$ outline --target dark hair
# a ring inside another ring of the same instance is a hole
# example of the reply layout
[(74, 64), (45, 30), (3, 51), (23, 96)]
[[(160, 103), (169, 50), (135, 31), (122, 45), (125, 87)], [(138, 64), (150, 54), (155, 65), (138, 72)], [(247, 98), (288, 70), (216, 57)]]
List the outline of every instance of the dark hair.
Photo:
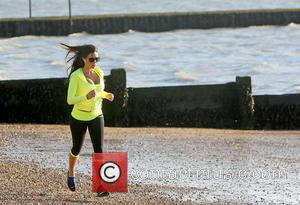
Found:
[(83, 58), (85, 58), (91, 53), (97, 52), (97, 48), (94, 45), (88, 44), (77, 46), (71, 46), (61, 43), (59, 44), (63, 46), (63, 48), (67, 50), (67, 53), (65, 58), (67, 58), (70, 53), (71, 53), (75, 54), (66, 61), (69, 62), (73, 60), (72, 65), (67, 69), (70, 69), (70, 72), (67, 79), (68, 81), (70, 77), (73, 72), (80, 68), (82, 68), (84, 67), (84, 63), (82, 59)]

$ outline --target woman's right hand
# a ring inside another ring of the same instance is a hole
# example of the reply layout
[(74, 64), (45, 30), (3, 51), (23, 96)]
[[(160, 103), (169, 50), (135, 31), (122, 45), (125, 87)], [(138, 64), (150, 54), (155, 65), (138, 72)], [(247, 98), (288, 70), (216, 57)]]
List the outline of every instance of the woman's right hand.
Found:
[(86, 96), (88, 100), (96, 96), (96, 92), (95, 89), (94, 89), (90, 91)]

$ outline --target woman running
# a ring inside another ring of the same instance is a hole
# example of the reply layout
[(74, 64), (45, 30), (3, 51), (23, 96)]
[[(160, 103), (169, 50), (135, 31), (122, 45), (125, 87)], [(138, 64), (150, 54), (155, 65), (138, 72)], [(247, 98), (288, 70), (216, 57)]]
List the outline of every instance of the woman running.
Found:
[[(70, 53), (75, 54), (66, 61), (68, 62), (72, 61), (71, 70), (68, 79), (68, 87), (67, 104), (74, 105), (70, 117), (70, 126), (72, 137), (73, 146), (69, 154), (69, 166), (67, 182), (69, 189), (72, 191), (76, 191), (75, 168), (87, 129), (88, 129), (95, 153), (101, 153), (103, 150), (103, 138), (104, 120), (102, 110), (102, 99), (106, 99), (113, 102), (114, 94), (104, 91), (104, 75), (101, 69), (95, 65), (99, 60), (99, 55), (97, 49), (94, 45), (90, 45), (70, 46), (65, 44), (61, 44), (67, 51), (66, 59)], [(107, 192), (98, 193), (98, 196), (106, 196), (110, 194)]]

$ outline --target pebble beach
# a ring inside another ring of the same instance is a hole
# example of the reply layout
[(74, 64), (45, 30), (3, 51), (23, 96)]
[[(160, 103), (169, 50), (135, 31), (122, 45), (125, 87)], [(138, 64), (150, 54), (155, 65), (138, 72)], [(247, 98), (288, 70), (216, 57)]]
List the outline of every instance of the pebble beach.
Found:
[[(263, 178), (259, 177), (243, 178), (217, 178), (212, 179), (202, 178), (197, 180), (181, 179), (166, 180), (162, 179), (155, 179), (151, 182), (144, 179), (135, 179), (129, 174), (129, 193), (111, 193), (110, 197), (98, 198), (91, 190), (91, 176), (85, 167), (85, 162), (90, 156), (90, 142), (87, 136), (79, 167), (84, 171), (78, 171), (77, 176), (79, 182), (75, 193), (69, 191), (66, 184), (67, 157), (61, 158), (58, 154), (67, 155), (71, 141), (68, 125), (40, 125), (18, 124), (0, 124), (1, 163), (0, 170), (0, 204), (7, 204), (300, 204), (300, 186), (299, 182), (300, 154), (299, 150), (300, 140), (300, 131), (251, 131), (187, 128), (105, 128), (105, 142), (107, 150), (121, 150), (128, 151), (129, 157), (129, 172), (135, 167), (147, 169), (151, 166), (155, 166), (173, 169), (181, 169), (185, 166), (185, 162), (189, 162), (193, 166), (199, 165), (203, 168), (229, 170), (228, 165), (232, 169), (247, 169), (253, 171), (259, 169), (277, 170), (277, 175), (272, 178)], [(161, 159), (156, 157), (155, 163), (148, 157), (156, 154), (160, 155)], [(58, 155), (49, 161), (45, 158), (51, 158), (50, 153)], [(139, 143), (138, 147), (135, 143)]]

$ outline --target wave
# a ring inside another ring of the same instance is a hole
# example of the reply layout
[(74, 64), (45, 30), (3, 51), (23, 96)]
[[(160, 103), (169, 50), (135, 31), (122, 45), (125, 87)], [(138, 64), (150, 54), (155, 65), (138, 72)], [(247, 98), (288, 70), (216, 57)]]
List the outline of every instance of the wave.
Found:
[(83, 31), (83, 32), (74, 33), (67, 35), (70, 37), (75, 37), (88, 36), (93, 35), (87, 32)]
[(293, 89), (295, 91), (300, 92), (300, 85), (296, 86), (294, 86)]
[(254, 76), (255, 75), (259, 75), (263, 73), (263, 71), (262, 67), (254, 67), (249, 71), (248, 70), (247, 75)]
[(67, 63), (63, 60), (53, 60), (55, 61), (51, 61), (50, 64), (51, 65), (60, 66), (64, 67), (66, 64)]
[(251, 75), (251, 76), (255, 75), (259, 75), (264, 74), (269, 70), (271, 70), (275, 69), (280, 68), (280, 65), (277, 63), (262, 62), (255, 66), (250, 69), (247, 73), (247, 75)]
[(17, 41), (22, 40), (30, 40), (41, 37), (42, 36), (27, 35), (23, 36), (19, 36), (6, 38), (4, 38), (0, 40), (10, 41), (14, 41), (19, 40)]
[(132, 71), (136, 71), (137, 70), (137, 66), (132, 63), (125, 61), (123, 62), (121, 67), (125, 69), (125, 70), (129, 72)]
[(128, 33), (136, 33), (138, 31), (131, 29), (130, 30), (129, 28)]
[(290, 23), (286, 26), (293, 27), (299, 27), (300, 25), (300, 24), (299, 24), (292, 22)]
[(197, 80), (196, 76), (192, 73), (187, 71), (181, 70), (174, 73), (174, 74), (177, 79), (181, 81), (195, 81)]
[(9, 79), (5, 72), (6, 71), (1, 71), (0, 69), (0, 80), (8, 80)]

